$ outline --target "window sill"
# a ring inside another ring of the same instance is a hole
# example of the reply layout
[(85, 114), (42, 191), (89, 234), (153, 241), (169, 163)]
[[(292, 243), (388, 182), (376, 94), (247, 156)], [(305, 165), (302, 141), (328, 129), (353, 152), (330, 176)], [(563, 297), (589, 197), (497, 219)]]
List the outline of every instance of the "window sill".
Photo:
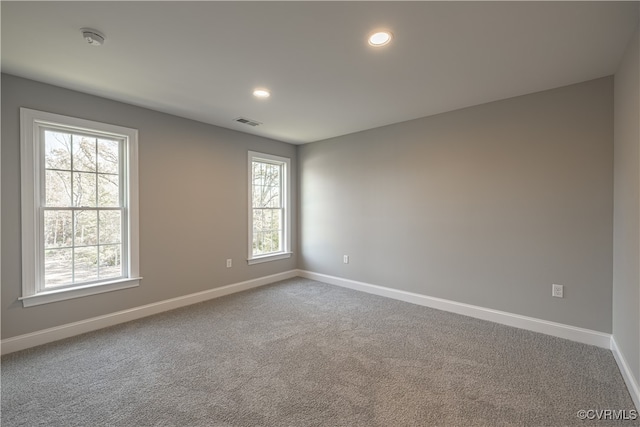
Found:
[(68, 289), (54, 290), (42, 292), (34, 295), (19, 298), (23, 303), (24, 308), (28, 307), (87, 296), (129, 288), (138, 287), (141, 277), (136, 278), (129, 278), (108, 282), (77, 287)]
[(281, 253), (273, 254), (252, 258), (247, 260), (248, 265), (252, 265), (267, 262), (285, 259), (290, 258), (292, 254), (291, 252), (283, 252)]

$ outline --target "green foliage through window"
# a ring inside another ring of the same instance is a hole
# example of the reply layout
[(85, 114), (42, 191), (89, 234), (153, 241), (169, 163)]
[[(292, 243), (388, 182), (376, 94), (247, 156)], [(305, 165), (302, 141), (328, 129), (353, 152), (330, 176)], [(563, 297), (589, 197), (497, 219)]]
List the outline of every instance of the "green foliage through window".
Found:
[(283, 251), (284, 208), (283, 203), (283, 194), (284, 164), (271, 161), (254, 159), (252, 163), (252, 205), (253, 233), (252, 252), (254, 256), (264, 255)]
[(44, 129), (44, 136), (44, 236), (44, 287), (50, 288), (123, 276), (122, 247), (123, 200), (121, 187), (122, 167), (121, 156), (123, 141), (53, 129)]

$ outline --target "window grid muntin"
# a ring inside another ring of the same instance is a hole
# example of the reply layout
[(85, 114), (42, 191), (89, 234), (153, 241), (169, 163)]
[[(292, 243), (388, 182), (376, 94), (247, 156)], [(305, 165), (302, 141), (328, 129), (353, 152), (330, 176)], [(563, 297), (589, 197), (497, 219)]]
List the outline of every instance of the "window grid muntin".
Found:
[[(127, 161), (126, 152), (127, 138), (99, 131), (85, 130), (78, 130), (73, 127), (37, 122), (40, 152), (40, 196), (39, 223), (40, 235), (44, 237), (39, 242), (39, 251), (42, 261), (39, 266), (40, 278), (36, 283), (36, 293), (52, 289), (59, 290), (126, 278), (128, 269), (128, 252), (126, 210), (127, 195), (125, 193), (127, 179), (125, 166)], [(45, 221), (45, 211), (70, 211), (72, 216), (72, 247), (72, 260), (71, 283), (60, 285), (46, 286), (46, 251), (69, 249), (69, 247), (46, 248)], [(45, 135), (47, 131), (67, 133), (71, 135), (70, 150), (70, 162), (69, 169), (47, 168), (46, 154), (47, 155)], [(70, 188), (70, 206), (47, 206), (46, 202), (47, 196), (46, 173), (49, 170), (71, 173)], [(96, 228), (96, 245), (76, 245), (76, 211), (97, 211)], [(74, 140), (76, 136), (95, 139), (95, 171), (75, 170), (74, 159)], [(95, 206), (75, 206), (74, 193), (74, 173), (86, 173), (95, 175)], [(97, 254), (96, 261), (97, 279), (76, 282), (76, 248), (86, 248), (95, 246)], [(120, 242), (111, 244), (100, 244), (100, 211), (120, 211)], [(100, 172), (98, 151), (100, 139), (118, 142), (118, 174)], [(119, 276), (109, 276), (105, 278), (100, 278), (100, 257), (101, 247), (119, 245), (120, 271)], [(100, 207), (98, 193), (100, 175), (118, 176), (118, 206)]]

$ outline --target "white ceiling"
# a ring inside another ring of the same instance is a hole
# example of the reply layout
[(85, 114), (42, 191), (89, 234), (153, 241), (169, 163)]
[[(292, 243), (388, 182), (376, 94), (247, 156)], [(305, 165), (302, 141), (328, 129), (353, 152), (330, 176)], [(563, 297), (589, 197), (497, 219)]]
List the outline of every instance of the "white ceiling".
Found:
[[(8, 73), (290, 143), (305, 143), (613, 74), (638, 23), (638, 2), (152, 2), (1, 2), (2, 71)], [(378, 28), (388, 28), (395, 34), (391, 45), (373, 50), (365, 41), (368, 34)], [(107, 40), (101, 48), (87, 45), (80, 34), (80, 27), (90, 27), (105, 33)], [(269, 100), (258, 100), (251, 95), (256, 86), (268, 87), (273, 93)], [(233, 122), (239, 115), (264, 123), (255, 128)]]

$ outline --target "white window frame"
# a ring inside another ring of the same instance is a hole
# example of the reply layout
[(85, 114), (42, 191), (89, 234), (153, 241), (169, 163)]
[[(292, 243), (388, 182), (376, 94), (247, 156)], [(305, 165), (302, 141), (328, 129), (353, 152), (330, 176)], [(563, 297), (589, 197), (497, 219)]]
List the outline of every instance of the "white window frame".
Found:
[[(24, 108), (20, 108), (21, 130), (21, 179), (22, 259), (22, 306), (27, 307), (139, 286), (140, 278), (139, 273), (138, 165), (138, 131), (134, 129), (40, 111)], [(124, 140), (122, 177), (124, 178), (123, 192), (124, 218), (123, 264), (124, 278), (87, 283), (56, 289), (44, 290), (44, 212), (44, 153), (41, 129), (50, 127), (65, 129), (71, 132), (86, 132)]]
[[(292, 254), (291, 249), (291, 200), (290, 193), (291, 189), (290, 180), (291, 162), (289, 158), (257, 152), (249, 151), (248, 154), (248, 251), (248, 257), (247, 261), (249, 265), (290, 258)], [(264, 255), (253, 255), (253, 202), (252, 198), (253, 170), (252, 164), (254, 160), (278, 164), (282, 165), (282, 198), (283, 196), (282, 205), (284, 210), (283, 223), (282, 250), (278, 252)]]

